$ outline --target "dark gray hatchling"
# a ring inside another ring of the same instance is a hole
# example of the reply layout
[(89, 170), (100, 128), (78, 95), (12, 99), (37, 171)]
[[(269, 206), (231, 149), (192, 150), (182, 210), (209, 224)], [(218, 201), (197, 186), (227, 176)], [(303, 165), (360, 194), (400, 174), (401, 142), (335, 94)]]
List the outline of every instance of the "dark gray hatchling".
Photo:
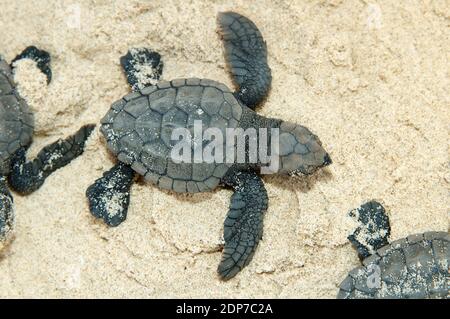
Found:
[[(9, 186), (15, 191), (22, 194), (30, 193), (38, 189), (52, 172), (66, 165), (83, 152), (85, 141), (94, 127), (93, 125), (84, 126), (78, 132), (64, 140), (59, 140), (43, 148), (34, 160), (26, 162), (26, 150), (31, 145), (34, 128), (34, 117), (27, 103), (17, 92), (12, 73), (13, 68), (0, 55), (0, 245), (2, 246), (11, 238), (15, 217), (13, 209), (13, 199), (8, 187)], [(12, 61), (28, 58), (35, 61), (38, 67), (47, 77), (47, 83), (51, 81), (50, 55), (46, 52), (32, 46), (27, 48)]]
[(348, 237), (350, 241), (357, 250), (363, 265), (353, 269), (340, 285), (340, 289), (337, 297), (342, 299), (373, 298), (449, 298), (450, 236), (448, 232), (442, 232), (432, 231), (413, 235), (389, 243), (390, 230), (389, 219), (382, 205), (375, 201), (371, 201), (350, 212), (350, 216), (354, 217), (360, 224), (352, 235)]
[[(125, 220), (128, 208), (130, 187), (136, 173), (161, 188), (181, 193), (193, 193), (210, 191), (221, 185), (233, 188), (230, 207), (224, 226), (225, 245), (218, 273), (224, 280), (233, 277), (251, 260), (262, 234), (263, 226), (263, 215), (267, 209), (268, 197), (259, 172), (264, 165), (262, 159), (250, 160), (249, 151), (252, 141), (247, 139), (244, 149), (233, 149), (232, 161), (191, 161), (180, 162), (171, 155), (178, 141), (172, 139), (175, 128), (184, 128), (191, 132), (195, 131), (195, 121), (201, 121), (203, 134), (210, 128), (218, 129), (224, 137), (228, 128), (256, 129), (265, 128), (279, 130), (279, 168), (275, 171), (282, 174), (313, 173), (316, 169), (330, 164), (331, 160), (318, 138), (305, 127), (277, 119), (267, 118), (257, 114), (254, 110), (267, 95), (271, 82), (271, 73), (267, 61), (266, 45), (260, 32), (252, 21), (236, 13), (227, 12), (218, 14), (218, 23), (225, 47), (225, 58), (238, 89), (234, 94), (225, 84), (207, 79), (191, 78), (157, 82), (162, 72), (162, 64), (159, 54), (145, 49), (134, 49), (120, 59), (129, 83), (134, 91), (113, 104), (102, 121), (101, 131), (106, 139), (108, 147), (117, 157), (120, 162), (88, 188), (87, 193), (91, 213), (111, 226), (116, 226)], [(206, 147), (214, 140), (204, 135), (202, 139), (189, 143), (189, 149), (194, 154), (196, 148)], [(268, 139), (255, 141), (263, 144), (276, 139), (268, 129)], [(245, 152), (244, 161), (235, 160)]]

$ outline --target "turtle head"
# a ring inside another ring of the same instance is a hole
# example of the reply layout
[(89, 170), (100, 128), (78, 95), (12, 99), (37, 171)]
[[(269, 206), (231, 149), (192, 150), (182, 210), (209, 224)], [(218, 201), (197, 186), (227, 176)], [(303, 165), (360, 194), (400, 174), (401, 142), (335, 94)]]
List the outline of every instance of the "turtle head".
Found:
[(279, 152), (278, 152), (280, 160), (278, 173), (284, 174), (295, 175), (303, 174), (307, 175), (311, 174), (320, 168), (333, 163), (329, 155), (322, 146), (322, 144), (318, 137), (305, 127), (294, 123), (286, 122), (281, 122), (279, 129)]

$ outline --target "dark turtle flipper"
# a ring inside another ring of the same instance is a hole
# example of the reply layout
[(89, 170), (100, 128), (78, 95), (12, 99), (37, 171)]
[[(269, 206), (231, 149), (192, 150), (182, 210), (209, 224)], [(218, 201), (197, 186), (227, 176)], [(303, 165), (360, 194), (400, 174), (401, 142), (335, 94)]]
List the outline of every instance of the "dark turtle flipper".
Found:
[(68, 164), (74, 159), (83, 153), (86, 140), (95, 127), (95, 125), (86, 125), (81, 128), (73, 135), (63, 140), (61, 139), (51, 144), (44, 147), (33, 161), (26, 162), (26, 148), (23, 147), (18, 150), (12, 158), (11, 163), (12, 165), (9, 177), (9, 182), (12, 188), (16, 191), (23, 194), (30, 193), (40, 188), (49, 175), (58, 169)]
[(39, 69), (46, 75), (47, 79), (47, 83), (50, 83), (52, 78), (52, 72), (50, 66), (51, 58), (49, 53), (43, 50), (38, 49), (34, 46), (29, 46), (21, 53), (15, 57), (11, 63), (11, 66), (15, 62), (21, 59), (30, 59), (36, 62)]
[(266, 44), (260, 32), (254, 23), (245, 17), (233, 12), (219, 13), (217, 21), (219, 27), (219, 31), (223, 39), (225, 52), (225, 59), (234, 81), (240, 87), (236, 95), (244, 104), (253, 109), (266, 97), (271, 85), (271, 71), (267, 62), (267, 51)]
[(0, 244), (6, 240), (7, 240), (12, 229), (14, 221), (13, 200), (11, 195), (7, 187), (6, 180), (5, 176), (0, 176)]
[(224, 223), (224, 235), (225, 245), (221, 262), (218, 268), (218, 273), (222, 279), (227, 280), (233, 277), (250, 262), (263, 232), (263, 216), (267, 209), (268, 205), (268, 196), (262, 180), (255, 172), (248, 171), (227, 174), (222, 180), (223, 183), (233, 187), (234, 193), (231, 198), (230, 208)]
[(120, 62), (127, 77), (127, 80), (133, 91), (139, 90), (151, 85), (155, 85), (160, 78), (163, 70), (163, 63), (160, 54), (146, 48), (133, 48), (128, 51), (126, 55), (120, 58)]
[(133, 170), (129, 165), (120, 162), (111, 169), (103, 174), (103, 177), (96, 180), (95, 183), (88, 187), (86, 194), (87, 198), (88, 198), (90, 211), (93, 216), (103, 219), (108, 226), (117, 226), (123, 222), (126, 218), (130, 199), (130, 190), (135, 174)]
[(362, 260), (374, 253), (375, 251), (389, 243), (390, 229), (389, 219), (383, 206), (379, 203), (375, 201), (371, 201), (364, 204), (360, 207), (349, 212), (349, 215), (357, 220), (359, 225), (353, 233), (348, 238), (355, 248), (357, 249), (359, 257)]

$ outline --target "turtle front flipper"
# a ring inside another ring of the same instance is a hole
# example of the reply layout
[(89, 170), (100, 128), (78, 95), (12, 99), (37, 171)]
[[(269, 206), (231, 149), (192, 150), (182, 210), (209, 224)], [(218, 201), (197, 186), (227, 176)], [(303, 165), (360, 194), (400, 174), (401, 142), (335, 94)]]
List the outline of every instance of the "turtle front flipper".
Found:
[(46, 75), (47, 79), (47, 83), (50, 83), (52, 78), (52, 72), (50, 66), (51, 59), (50, 55), (47, 51), (41, 50), (33, 46), (29, 46), (12, 60), (11, 65), (15, 62), (22, 59), (30, 59), (36, 62), (38, 68)]
[(23, 194), (30, 193), (40, 188), (48, 176), (56, 170), (65, 166), (73, 160), (83, 153), (86, 140), (94, 129), (95, 125), (86, 125), (81, 128), (73, 135), (63, 140), (61, 139), (44, 147), (38, 154), (34, 160), (26, 162), (26, 152), (27, 148), (21, 146), (11, 159), (11, 171), (9, 177), (9, 183), (13, 190)]
[(161, 76), (163, 68), (163, 63), (161, 59), (161, 55), (155, 51), (150, 50), (146, 48), (133, 48), (128, 51), (126, 55), (120, 58), (120, 62), (123, 68), (127, 78), (127, 80), (133, 91), (139, 90), (157, 83)]
[(7, 187), (6, 180), (5, 176), (0, 176), (0, 249), (3, 243), (7, 241), (9, 238), (13, 227), (14, 221), (13, 203), (13, 199)]
[(102, 218), (107, 225), (115, 227), (122, 223), (126, 219), (130, 200), (130, 190), (135, 174), (133, 170), (129, 165), (120, 162), (108, 171), (104, 173), (102, 178), (97, 179), (94, 184), (93, 184), (87, 188), (86, 195), (88, 199), (90, 211), (92, 215), (98, 218)]
[(388, 245), (389, 241), (388, 241), (390, 234), (390, 225), (388, 216), (385, 211), (384, 207), (379, 203), (375, 201), (371, 201), (364, 204), (358, 208), (350, 211), (349, 216), (355, 218), (359, 225), (353, 233), (347, 237), (357, 251), (360, 259), (362, 260), (371, 255), (382, 247)]
[(239, 99), (247, 106), (253, 109), (266, 97), (270, 88), (272, 79), (271, 72), (267, 62), (267, 51), (266, 44), (260, 32), (254, 23), (242, 15), (232, 12), (219, 13), (217, 21), (224, 44), (225, 54), (225, 59), (234, 81), (239, 88), (236, 94)]
[(254, 171), (242, 171), (228, 174), (223, 178), (222, 182), (227, 185), (232, 186), (235, 191), (231, 198), (230, 208), (224, 223), (224, 235), (225, 245), (221, 262), (218, 268), (218, 273), (223, 280), (227, 280), (233, 277), (250, 262), (263, 232), (263, 218), (268, 206), (268, 196), (262, 180)]

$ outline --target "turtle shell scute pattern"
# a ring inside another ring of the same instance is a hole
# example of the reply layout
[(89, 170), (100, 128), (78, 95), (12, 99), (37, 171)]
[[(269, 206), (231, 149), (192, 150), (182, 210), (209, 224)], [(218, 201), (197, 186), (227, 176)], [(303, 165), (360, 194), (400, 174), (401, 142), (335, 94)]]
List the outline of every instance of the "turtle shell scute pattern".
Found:
[(363, 260), (363, 265), (352, 270), (340, 286), (338, 298), (348, 299), (363, 298), (410, 298), (414, 299), (433, 298), (449, 298), (449, 293), (450, 239), (450, 234), (443, 232), (429, 232), (413, 235), (396, 241), (379, 249), (376, 253)]
[(27, 146), (31, 141), (34, 130), (34, 117), (28, 105), (24, 99), (19, 96), (15, 89), (15, 85), (9, 67), (5, 61), (0, 59), (0, 174), (7, 174), (9, 171), (9, 158), (21, 147)]
[[(129, 94), (112, 104), (111, 108), (102, 120), (101, 130), (105, 137), (109, 148), (121, 161), (128, 164), (148, 181), (153, 183), (164, 189), (169, 189), (178, 192), (201, 192), (215, 189), (231, 164), (225, 163), (180, 163), (172, 160), (171, 151), (177, 142), (171, 139), (173, 130), (177, 128), (187, 128), (193, 137), (195, 121), (201, 121), (203, 133), (207, 128), (213, 127), (221, 130), (224, 137), (226, 128), (236, 128), (242, 115), (242, 106), (225, 85), (212, 80), (191, 78), (189, 79), (177, 79), (170, 81), (164, 81), (157, 84)], [(194, 153), (194, 143), (191, 143), (191, 152)], [(203, 140), (203, 146), (208, 142)]]

